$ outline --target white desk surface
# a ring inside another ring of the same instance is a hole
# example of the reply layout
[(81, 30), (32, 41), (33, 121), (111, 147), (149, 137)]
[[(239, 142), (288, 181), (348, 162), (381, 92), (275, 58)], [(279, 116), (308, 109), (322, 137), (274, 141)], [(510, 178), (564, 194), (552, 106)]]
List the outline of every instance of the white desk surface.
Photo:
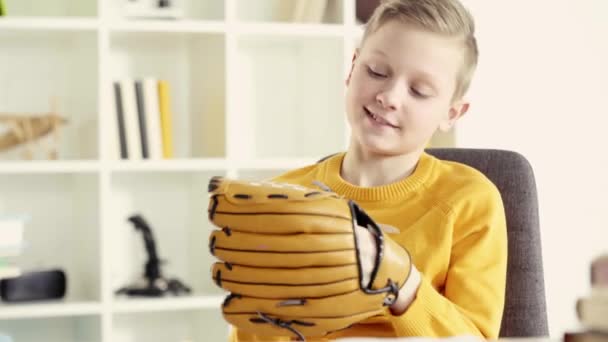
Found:
[(548, 337), (522, 338), (501, 338), (497, 340), (484, 340), (477, 337), (469, 336), (455, 336), (457, 337), (439, 338), (427, 338), (419, 337), (397, 338), (387, 338), (369, 337), (371, 338), (357, 337), (342, 338), (335, 340), (339, 342), (484, 342), (488, 341), (507, 342), (561, 342), (561, 339), (553, 339)]

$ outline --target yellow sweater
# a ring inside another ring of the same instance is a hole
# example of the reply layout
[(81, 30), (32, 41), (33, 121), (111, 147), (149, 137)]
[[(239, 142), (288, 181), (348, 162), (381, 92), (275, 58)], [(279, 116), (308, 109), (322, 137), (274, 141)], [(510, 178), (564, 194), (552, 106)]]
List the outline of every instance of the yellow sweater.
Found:
[[(507, 241), (505, 217), (501, 197), (495, 186), (482, 173), (462, 164), (439, 160), (425, 153), (421, 157), (415, 171), (406, 179), (387, 185), (369, 188), (354, 186), (340, 177), (340, 170), (344, 152), (320, 163), (285, 173), (273, 180), (313, 187), (312, 182), (317, 179), (336, 192), (356, 201), (376, 222), (396, 227), (400, 233), (386, 234), (408, 249), (415, 265), (423, 276), (416, 298), (406, 312), (400, 316), (393, 316), (387, 308), (383, 317), (372, 318), (341, 331), (328, 335), (328, 339), (351, 336), (386, 337), (420, 336), (439, 337), (459, 335), (477, 335), (487, 338), (496, 338), (499, 332), (504, 304), (507, 256)], [(231, 340), (235, 342), (256, 341), (289, 341), (289, 337), (271, 339), (259, 338), (233, 329)]]

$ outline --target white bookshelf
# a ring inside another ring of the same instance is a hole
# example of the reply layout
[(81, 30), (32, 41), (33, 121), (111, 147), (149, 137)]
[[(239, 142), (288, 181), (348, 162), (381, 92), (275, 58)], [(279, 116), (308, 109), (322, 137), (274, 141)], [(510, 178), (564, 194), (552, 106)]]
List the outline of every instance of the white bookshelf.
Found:
[[(0, 212), (30, 215), (25, 237), (29, 245), (18, 261), (23, 270), (59, 266), (68, 272), (68, 292), (65, 300), (22, 304), (0, 304), (0, 332), (14, 336), (16, 341), (83, 341), (108, 342), (161, 341), (224, 341), (229, 329), (221, 317), (220, 305), (224, 295), (210, 279), (210, 267), (213, 261), (208, 252), (207, 181), (214, 175), (260, 179), (308, 164), (346, 147), (348, 132), (344, 111), (344, 81), (360, 31), (355, 19), (354, 0), (330, 0), (323, 23), (290, 22), (278, 8), (295, 2), (283, 0), (184, 0), (185, 18), (181, 20), (127, 20), (120, 15), (120, 0), (5, 0), (9, 16), (0, 18), (0, 112), (48, 112), (50, 95), (59, 97), (59, 110), (70, 121), (63, 131), (58, 160), (20, 160), (17, 154), (0, 155)], [(118, 78), (151, 76), (168, 80), (171, 86), (175, 159), (156, 161), (115, 161), (108, 150), (113, 103), (111, 99), (112, 81)], [(169, 261), (162, 267), (166, 276), (179, 278), (194, 289), (191, 296), (154, 299), (127, 299), (114, 296), (114, 291), (141, 274), (145, 258), (142, 238), (125, 219), (133, 213), (141, 213), (153, 228), (160, 257)]]

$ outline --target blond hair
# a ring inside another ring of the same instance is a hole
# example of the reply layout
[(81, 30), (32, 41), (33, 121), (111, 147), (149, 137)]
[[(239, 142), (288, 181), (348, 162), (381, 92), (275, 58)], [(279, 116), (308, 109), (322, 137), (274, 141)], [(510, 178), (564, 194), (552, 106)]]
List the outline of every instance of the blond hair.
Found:
[(464, 62), (457, 76), (457, 82), (453, 99), (459, 99), (467, 92), (476, 68), (479, 54), (476, 39), (474, 35), (475, 27), (473, 18), (459, 0), (383, 0), (373, 13), (366, 25), (362, 41), (362, 45), (369, 35), (377, 31), (382, 25), (391, 20), (396, 20), (403, 23), (410, 24), (427, 31), (461, 39), (464, 46)]

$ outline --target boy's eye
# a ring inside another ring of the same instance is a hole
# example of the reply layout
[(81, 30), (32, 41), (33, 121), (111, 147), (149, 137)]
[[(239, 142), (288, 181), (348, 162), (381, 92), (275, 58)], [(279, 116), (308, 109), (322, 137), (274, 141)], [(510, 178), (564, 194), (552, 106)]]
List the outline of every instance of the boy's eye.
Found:
[(385, 78), (386, 76), (385, 74), (375, 71), (372, 68), (368, 66), (367, 69), (368, 74), (373, 77), (381, 78)]
[(427, 95), (420, 91), (414, 87), (413, 87), (411, 88), (410, 88), (413, 95), (416, 97), (422, 98), (422, 99), (430, 97)]

